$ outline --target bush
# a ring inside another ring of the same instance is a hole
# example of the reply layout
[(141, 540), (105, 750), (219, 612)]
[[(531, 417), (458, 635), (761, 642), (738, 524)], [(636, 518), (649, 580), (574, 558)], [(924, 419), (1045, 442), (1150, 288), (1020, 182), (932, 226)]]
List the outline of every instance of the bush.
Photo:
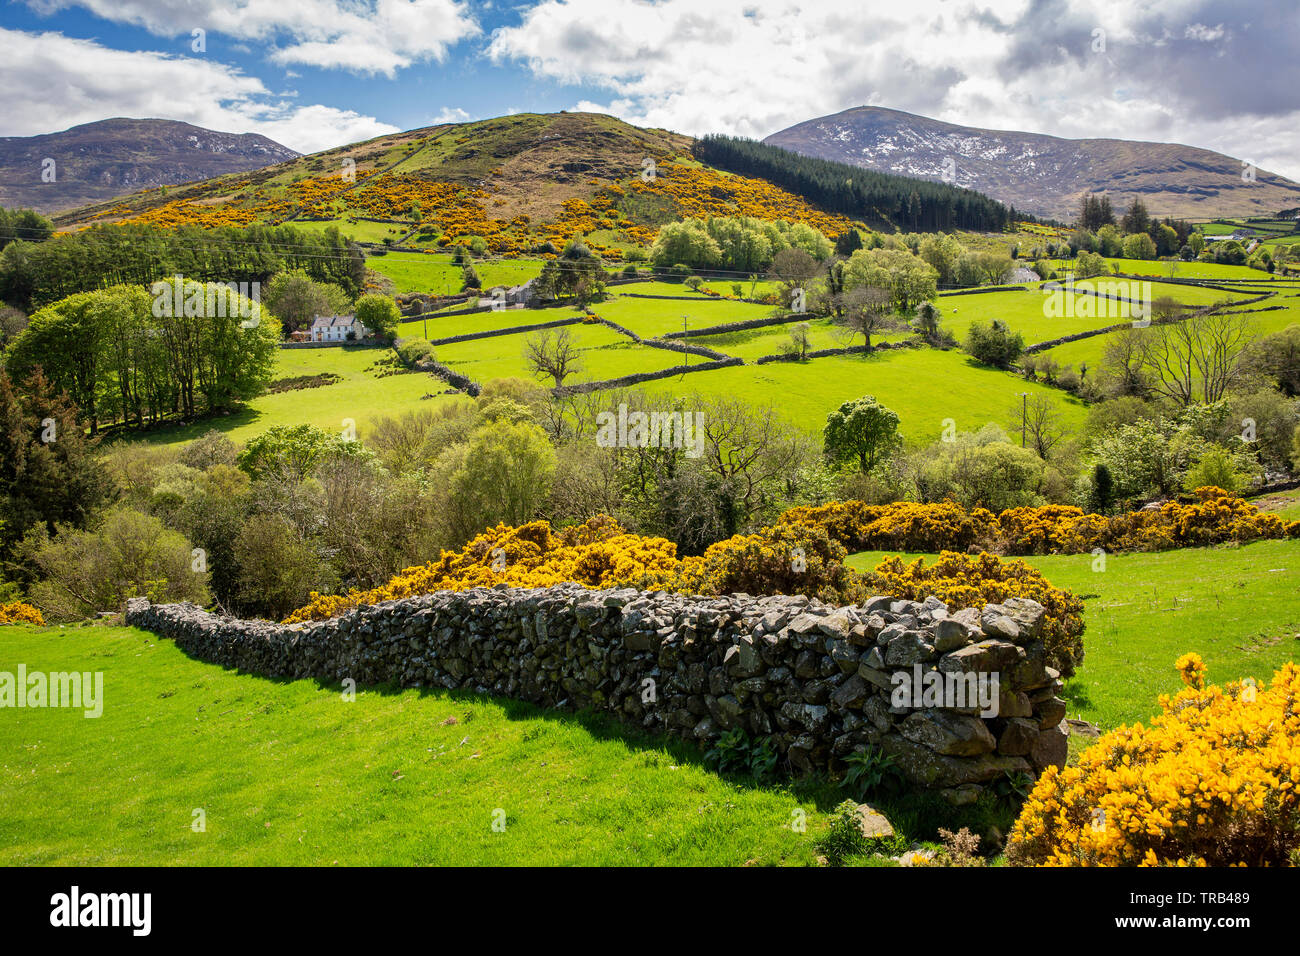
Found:
[(981, 363), (1007, 370), (1020, 356), (1024, 350), (1023, 336), (1018, 332), (1013, 333), (1002, 321), (994, 319), (989, 325), (976, 322), (969, 327), (964, 349)]
[(581, 525), (573, 526), (555, 535), (548, 523), (539, 521), (515, 527), (499, 525), (480, 534), (457, 552), (443, 551), (437, 561), (407, 569), (379, 588), (340, 595), (311, 594), (309, 603), (289, 616), (285, 623), (327, 619), (353, 607), (444, 590), (461, 591), (477, 586), (488, 587), (501, 583), (516, 587), (542, 587), (570, 581), (594, 588), (611, 587), (624, 580), (642, 577), (652, 571), (668, 571), (676, 562), (676, 547), (671, 541), (628, 534), (614, 519), (600, 514)]
[(84, 618), (98, 611), (122, 611), (129, 598), (143, 596), (158, 604), (186, 601), (202, 604), (208, 601), (206, 569), (184, 535), (164, 527), (160, 519), (120, 506), (108, 510), (97, 529), (82, 531), (59, 525), (53, 539), (42, 533), (27, 536), (22, 547), (42, 579), (30, 588), (30, 600), (52, 618), (67, 620)]
[(1161, 713), (1148, 728), (1140, 724), (1116, 728), (1082, 754), (1077, 767), (1048, 768), (1036, 785), (1009, 837), (1008, 860), (1016, 864), (1053, 866), (1296, 865), (1300, 848), (1300, 667), (1288, 662), (1275, 673), (1268, 689), (1258, 689), (1250, 679), (1220, 687), (1204, 687), (1204, 667), (1194, 653), (1178, 660), (1186, 686), (1175, 698), (1160, 696)]
[(418, 338), (405, 341), (397, 349), (399, 359), (408, 367), (414, 367), (420, 362), (434, 359), (435, 355), (433, 347), (427, 340)]
[(23, 602), (11, 602), (0, 605), (0, 625), (29, 624), (42, 626), (45, 622), (40, 611), (31, 605)]
[(1183, 483), (1186, 490), (1193, 493), (1198, 487), (1215, 486), (1234, 494), (1244, 483), (1244, 476), (1238, 471), (1231, 455), (1219, 445), (1209, 445), (1192, 468), (1187, 472)]
[(858, 575), (844, 564), (846, 552), (843, 546), (830, 538), (825, 529), (807, 525), (788, 525), (763, 529), (757, 534), (735, 536), (711, 545), (702, 556), (684, 558), (670, 569), (654, 570), (642, 577), (625, 579), (619, 583), (647, 590), (660, 589), (692, 594), (711, 595), (742, 593), (754, 595), (803, 594), (841, 605), (854, 603), (868, 596)]

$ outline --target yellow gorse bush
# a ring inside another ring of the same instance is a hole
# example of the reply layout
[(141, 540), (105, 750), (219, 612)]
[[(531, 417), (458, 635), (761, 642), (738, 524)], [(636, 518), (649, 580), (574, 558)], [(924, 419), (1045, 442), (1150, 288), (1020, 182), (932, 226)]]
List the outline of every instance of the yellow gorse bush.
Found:
[(1077, 507), (1057, 505), (1008, 509), (996, 516), (981, 507), (968, 510), (951, 501), (936, 503), (899, 502), (873, 506), (860, 501), (835, 502), (820, 506), (789, 509), (778, 520), (778, 524), (808, 524), (822, 527), (849, 550), (964, 551), (976, 547), (1007, 554), (1088, 553), (1100, 547), (1108, 552), (1161, 550), (1265, 539), (1300, 538), (1300, 521), (1288, 522), (1277, 515), (1263, 512), (1234, 494), (1214, 486), (1197, 489), (1193, 502), (1166, 501), (1159, 509), (1108, 516), (1086, 513)]
[(1176, 662), (1187, 686), (1176, 697), (1160, 696), (1161, 713), (1148, 728), (1140, 723), (1109, 732), (1081, 756), (1078, 767), (1050, 768), (1040, 777), (1011, 833), (1007, 856), (1014, 863), (1055, 866), (1154, 866), (1295, 865), (1300, 842), (1300, 667), (1288, 662), (1275, 673), (1268, 688), (1259, 690), (1251, 679), (1221, 687), (1204, 685), (1205, 668), (1199, 657), (1189, 653)]
[(309, 603), (286, 618), (285, 624), (327, 619), (353, 607), (444, 590), (457, 591), (503, 584), (515, 587), (544, 587), (563, 582), (576, 582), (592, 588), (612, 587), (623, 581), (670, 570), (677, 564), (676, 545), (664, 539), (629, 534), (610, 517), (601, 515), (555, 534), (547, 522), (539, 521), (512, 528), (502, 524), (479, 535), (458, 552), (443, 551), (438, 560), (419, 567), (408, 568), (381, 587), (365, 591), (354, 590), (345, 595), (323, 595), (313, 592)]
[(44, 620), (40, 611), (31, 605), (23, 602), (13, 602), (0, 605), (0, 625), (25, 624), (44, 625)]

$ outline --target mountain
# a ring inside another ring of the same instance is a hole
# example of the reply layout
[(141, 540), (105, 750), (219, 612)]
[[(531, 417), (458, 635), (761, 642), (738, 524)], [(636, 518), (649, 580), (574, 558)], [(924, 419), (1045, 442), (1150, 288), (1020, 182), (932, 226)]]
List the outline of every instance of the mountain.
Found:
[(565, 111), (548, 114), (518, 114), (400, 132), (306, 156), (250, 172), (229, 174), (176, 187), (158, 187), (64, 211), (52, 218), (62, 231), (100, 224), (218, 227), (291, 222), (303, 229), (338, 228), (341, 233), (370, 246), (393, 244), (435, 252), (457, 243), (503, 256), (549, 253), (579, 235), (593, 252), (614, 259), (653, 242), (661, 225), (688, 217), (739, 216), (806, 224), (833, 238), (861, 223), (889, 228), (906, 220), (912, 228), (1002, 228), (1008, 215), (1005, 206), (975, 192), (943, 184), (918, 184), (912, 179), (804, 157), (758, 143), (711, 136), (700, 140), (661, 129), (640, 128), (604, 114)]
[[(206, 179), (224, 174), (249, 171), (293, 159), (302, 155), (261, 135), (223, 133), (172, 120), (115, 118), (77, 126), (61, 132), (27, 137), (0, 137), (0, 206), (33, 208), (48, 215), (149, 187), (167, 186)], [(53, 182), (43, 181), (43, 172), (49, 170), (53, 159)]]
[(1075, 217), (1079, 198), (1086, 192), (1108, 193), (1117, 211), (1140, 195), (1151, 214), (1181, 218), (1214, 218), (1224, 216), (1271, 215), (1300, 201), (1300, 184), (1265, 170), (1254, 170), (1254, 181), (1243, 180), (1243, 161), (1216, 152), (1179, 144), (1106, 139), (1067, 139), (1035, 133), (981, 129), (948, 123), (900, 111), (866, 106), (797, 124), (767, 137), (763, 142), (809, 156), (843, 162), (870, 169), (932, 180), (943, 180), (971, 188), (1036, 215), (1069, 221)]

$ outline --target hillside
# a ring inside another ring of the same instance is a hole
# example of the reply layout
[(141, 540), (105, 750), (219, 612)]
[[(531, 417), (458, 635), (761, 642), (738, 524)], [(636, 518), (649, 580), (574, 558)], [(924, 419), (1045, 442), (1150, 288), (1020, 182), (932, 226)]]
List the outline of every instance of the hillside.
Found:
[(1118, 209), (1140, 195), (1153, 214), (1186, 218), (1274, 214), (1280, 209), (1298, 204), (1300, 184), (1260, 169), (1251, 183), (1242, 180), (1242, 161), (1213, 151), (1179, 144), (1105, 139), (1068, 139), (1026, 132), (978, 129), (880, 107), (860, 107), (804, 122), (768, 136), (763, 142), (813, 157), (835, 160), (879, 171), (941, 181), (955, 167), (955, 184), (978, 190), (1033, 214), (1069, 221), (1076, 212), (1078, 199), (1085, 192), (1107, 192)]
[[(33, 208), (47, 214), (82, 206), (143, 188), (167, 186), (203, 180), (229, 173), (246, 172), (294, 158), (301, 154), (261, 135), (223, 133), (171, 120), (114, 118), (78, 126), (56, 133), (23, 137), (0, 137), (0, 206)], [(54, 159), (54, 182), (43, 181), (42, 173)]]
[[(688, 217), (741, 215), (808, 224), (833, 237), (856, 223), (886, 226), (904, 221), (896, 212), (916, 190), (912, 179), (866, 172), (826, 162), (810, 175), (805, 158), (750, 142), (728, 152), (718, 136), (699, 141), (663, 130), (639, 128), (602, 114), (564, 113), (524, 114), (413, 130), (302, 157), (254, 172), (227, 175), (173, 189), (158, 188), (64, 212), (55, 221), (63, 230), (100, 222), (211, 226), (283, 223), (334, 225), (363, 242), (395, 242), (432, 251), (480, 237), (494, 255), (540, 254), (578, 234), (598, 253), (617, 260), (628, 247), (649, 245), (662, 224)], [(970, 191), (944, 186), (923, 190), (913, 221), (942, 208), (933, 225), (969, 225), (998, 230), (1009, 215), (1003, 205)], [(765, 153), (787, 157), (776, 164)]]

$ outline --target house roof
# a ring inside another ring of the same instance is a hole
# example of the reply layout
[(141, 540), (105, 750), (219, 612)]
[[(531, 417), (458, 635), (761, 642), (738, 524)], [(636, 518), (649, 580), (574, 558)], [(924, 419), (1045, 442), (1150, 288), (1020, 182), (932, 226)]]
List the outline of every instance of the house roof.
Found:
[(348, 315), (344, 316), (316, 316), (312, 324), (312, 329), (336, 327), (351, 327), (357, 324), (355, 315)]

